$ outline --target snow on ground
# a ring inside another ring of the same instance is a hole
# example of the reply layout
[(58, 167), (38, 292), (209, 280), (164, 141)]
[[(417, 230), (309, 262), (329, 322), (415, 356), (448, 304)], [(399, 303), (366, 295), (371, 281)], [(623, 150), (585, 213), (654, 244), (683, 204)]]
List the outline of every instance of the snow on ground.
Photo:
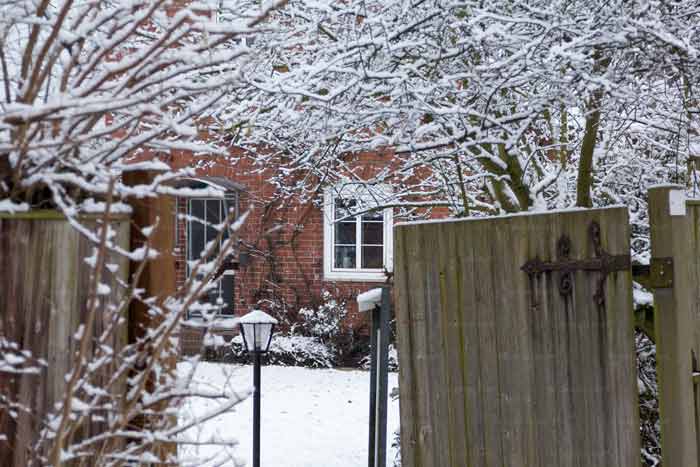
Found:
[[(310, 369), (297, 367), (263, 366), (261, 380), (261, 467), (365, 467), (367, 463), (369, 393), (369, 372), (356, 370)], [(238, 462), (252, 465), (252, 396), (235, 408), (234, 412), (210, 420), (187, 435), (200, 439), (237, 439), (239, 445), (222, 453), (220, 446), (198, 446), (183, 450), (180, 457), (185, 459), (194, 454), (212, 456), (218, 452), (226, 457), (226, 461), (207, 464), (233, 466)], [(201, 362), (194, 375), (198, 385), (212, 389), (225, 387), (242, 391), (252, 386), (252, 367)], [(389, 400), (388, 421), (388, 465), (392, 464), (396, 453), (391, 444), (399, 424), (398, 401)], [(182, 422), (194, 415), (201, 415), (212, 409), (216, 403), (207, 399), (193, 399), (183, 405), (180, 417)], [(398, 385), (397, 373), (389, 373), (389, 391)], [(185, 375), (191, 367), (189, 363), (181, 363), (178, 368), (181, 375)]]

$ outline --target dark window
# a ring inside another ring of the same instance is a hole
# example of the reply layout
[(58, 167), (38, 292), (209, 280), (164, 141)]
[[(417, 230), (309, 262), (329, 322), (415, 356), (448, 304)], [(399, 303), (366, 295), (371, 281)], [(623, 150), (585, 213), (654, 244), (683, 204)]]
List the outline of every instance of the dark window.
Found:
[[(216, 242), (219, 232), (219, 225), (225, 220), (228, 209), (235, 206), (235, 198), (225, 200), (215, 199), (188, 199), (188, 206), (187, 235), (188, 240), (187, 244), (188, 274), (189, 276), (191, 266), (205, 254), (210, 246), (213, 248), (210, 258), (219, 253), (220, 244)], [(220, 309), (222, 314), (230, 315), (234, 314), (234, 275), (230, 272), (222, 275), (216, 282), (216, 286), (209, 291), (206, 298), (206, 302)], [(223, 235), (222, 242), (226, 241), (229, 235)]]

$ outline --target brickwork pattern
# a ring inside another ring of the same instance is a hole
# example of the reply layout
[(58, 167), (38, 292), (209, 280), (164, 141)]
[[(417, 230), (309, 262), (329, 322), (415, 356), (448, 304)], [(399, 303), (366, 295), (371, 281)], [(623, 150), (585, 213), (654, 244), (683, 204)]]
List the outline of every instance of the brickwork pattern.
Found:
[[(345, 325), (357, 329), (366, 328), (366, 318), (357, 312), (356, 299), (357, 294), (377, 286), (379, 282), (364, 282), (328, 281), (324, 279), (323, 268), (324, 240), (324, 222), (322, 208), (312, 203), (301, 204), (292, 200), (282, 200), (275, 198), (275, 187), (268, 183), (265, 174), (253, 171), (242, 162), (227, 158), (199, 158), (184, 153), (171, 156), (171, 164), (177, 168), (188, 166), (198, 167), (198, 175), (226, 177), (245, 186), (245, 191), (240, 193), (239, 208), (241, 213), (250, 208), (251, 212), (238, 236), (249, 253), (249, 262), (232, 276), (224, 276), (223, 280), (234, 280), (235, 315), (243, 315), (255, 306), (269, 310), (271, 304), (275, 303), (283, 308), (288, 319), (293, 323), (300, 308), (318, 306), (322, 292), (328, 291), (332, 297), (347, 304), (348, 314)], [(179, 286), (186, 278), (186, 222), (181, 219), (177, 227), (177, 250), (176, 275)], [(183, 354), (195, 354), (202, 350), (202, 333), (201, 329), (186, 327), (181, 332), (181, 346)], [(177, 203), (179, 214), (187, 214), (187, 205), (185, 199)]]

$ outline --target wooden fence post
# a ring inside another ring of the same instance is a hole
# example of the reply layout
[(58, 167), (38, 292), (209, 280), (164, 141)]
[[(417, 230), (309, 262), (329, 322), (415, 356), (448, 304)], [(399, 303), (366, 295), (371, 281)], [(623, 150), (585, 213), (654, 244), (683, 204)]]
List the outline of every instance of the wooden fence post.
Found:
[[(175, 263), (173, 252), (175, 245), (175, 204), (173, 196), (162, 195), (154, 197), (131, 199), (130, 204), (133, 210), (132, 219), (136, 227), (132, 230), (131, 249), (141, 247), (145, 241), (140, 229), (158, 223), (157, 227), (149, 236), (151, 247), (156, 249), (159, 254), (157, 258), (149, 260), (140, 278), (138, 286), (145, 290), (147, 296), (155, 297), (158, 304), (176, 292)], [(128, 328), (129, 332), (129, 342), (132, 343), (144, 336), (148, 329), (160, 324), (160, 318), (153, 319), (145, 303), (134, 300), (130, 307)], [(132, 186), (152, 183), (155, 173), (143, 171), (135, 171), (124, 174), (125, 183)], [(170, 457), (176, 455), (176, 446), (172, 444), (162, 444), (155, 449), (160, 459), (165, 462)], [(168, 356), (164, 359), (167, 370), (174, 374), (177, 363), (177, 348), (167, 348)], [(136, 424), (175, 424), (176, 420), (167, 414), (163, 420), (156, 417), (152, 419), (135, 421)], [(153, 379), (147, 384), (150, 391), (157, 382)]]
[(698, 466), (698, 448), (696, 438), (696, 416), (693, 380), (693, 345), (695, 324), (692, 299), (697, 284), (693, 279), (692, 262), (697, 251), (693, 251), (691, 223), (687, 215), (683, 186), (666, 186), (649, 189), (649, 217), (651, 233), (651, 285), (654, 293), (655, 323), (661, 428), (661, 441), (663, 464), (670, 467), (681, 466), (693, 467)]

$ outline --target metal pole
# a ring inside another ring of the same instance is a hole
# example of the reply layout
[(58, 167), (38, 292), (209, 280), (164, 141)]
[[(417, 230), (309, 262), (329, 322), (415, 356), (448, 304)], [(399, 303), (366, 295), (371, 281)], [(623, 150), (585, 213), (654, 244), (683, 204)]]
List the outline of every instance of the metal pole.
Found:
[(388, 389), (388, 355), (390, 331), (389, 324), (391, 313), (391, 288), (384, 286), (382, 292), (382, 298), (379, 316), (377, 347), (376, 351), (378, 360), (376, 381), (377, 387), (376, 424), (376, 438), (375, 447), (376, 451), (375, 462), (377, 467), (386, 467), (387, 421)]
[(371, 318), (372, 324), (370, 342), (371, 352), (370, 393), (369, 440), (368, 467), (386, 467), (387, 419), (388, 377), (388, 351), (390, 332), (389, 324), (391, 313), (391, 287), (382, 287), (381, 304), (373, 309)]
[(368, 467), (375, 467), (375, 452), (376, 430), (376, 412), (377, 390), (377, 368), (378, 362), (376, 349), (377, 343), (377, 334), (379, 327), (379, 311), (376, 307), (371, 312), (370, 356), (370, 373), (369, 418), (369, 432), (368, 455)]
[(253, 448), (253, 467), (260, 467), (260, 407), (261, 373), (261, 352), (254, 352), (254, 407)]

